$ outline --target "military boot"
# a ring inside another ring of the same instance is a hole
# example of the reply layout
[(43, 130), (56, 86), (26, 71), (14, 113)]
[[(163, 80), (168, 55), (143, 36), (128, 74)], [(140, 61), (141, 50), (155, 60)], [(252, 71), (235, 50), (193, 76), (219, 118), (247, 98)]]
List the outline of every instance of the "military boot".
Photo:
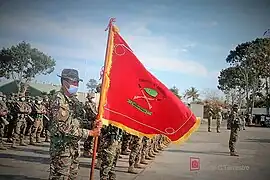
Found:
[(26, 146), (28, 145), (24, 142), (24, 138), (22, 138), (24, 137), (20, 138), (20, 144), (19, 142), (20, 146)]
[(0, 150), (7, 150), (7, 148), (2, 144), (4, 143), (0, 142)]
[(134, 166), (135, 168), (142, 169), (144, 167), (142, 166), (141, 166), (139, 162), (136, 162)]
[(36, 143), (34, 143), (32, 135), (30, 135), (30, 143), (28, 144), (32, 145), (36, 145)]
[(240, 156), (235, 152), (230, 152), (230, 156)]
[(145, 159), (148, 160), (152, 160), (154, 159), (148, 156), (150, 155), (146, 155)]
[(116, 180), (116, 174), (112, 172), (110, 172), (109, 175), (109, 179), (107, 180)]
[(149, 151), (149, 155), (148, 153), (149, 157), (154, 158), (155, 158), (155, 155), (151, 152), (153, 151)]
[(138, 171), (137, 173), (134, 167), (134, 165), (130, 165), (132, 166), (129, 166), (128, 171), (128, 173), (137, 174), (138, 174)]
[(120, 153), (123, 155), (129, 155), (129, 153), (127, 149), (123, 151)]
[(158, 154), (153, 150), (151, 150), (151, 152), (154, 156)]
[(15, 148), (17, 147), (16, 139), (14, 138), (12, 142), (12, 146), (10, 147)]
[(7, 141), (9, 143), (13, 143), (13, 139), (12, 138), (8, 138)]
[(97, 162), (95, 166), (95, 169), (100, 169), (101, 167), (101, 159), (99, 158), (98, 157)]
[(155, 145), (154, 151), (155, 153), (159, 153), (159, 151)]
[(36, 143), (41, 143), (40, 136), (41, 135), (37, 135), (36, 139)]
[(148, 164), (145, 158), (143, 157), (140, 162), (142, 164), (148, 165), (146, 164)]

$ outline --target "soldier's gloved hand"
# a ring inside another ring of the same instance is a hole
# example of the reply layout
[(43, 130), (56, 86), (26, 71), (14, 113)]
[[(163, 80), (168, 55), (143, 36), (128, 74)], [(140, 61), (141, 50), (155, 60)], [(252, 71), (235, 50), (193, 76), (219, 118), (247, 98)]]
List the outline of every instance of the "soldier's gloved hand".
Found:
[(89, 131), (89, 136), (91, 136), (95, 137), (100, 135), (101, 129), (99, 128), (95, 128)]
[(101, 129), (103, 124), (102, 125), (102, 121), (100, 120), (96, 120), (94, 124), (94, 127)]

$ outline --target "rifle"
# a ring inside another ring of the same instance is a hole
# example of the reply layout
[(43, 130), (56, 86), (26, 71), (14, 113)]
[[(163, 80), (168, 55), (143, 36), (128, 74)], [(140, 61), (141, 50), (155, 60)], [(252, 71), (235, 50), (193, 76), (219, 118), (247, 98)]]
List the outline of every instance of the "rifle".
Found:
[(43, 114), (43, 116), (47, 121), (51, 121), (50, 120), (47, 115)]
[(5, 126), (7, 126), (9, 123), (5, 118), (1, 116), (1, 119)]
[(27, 115), (27, 116), (33, 124), (34, 120), (35, 121), (30, 115)]

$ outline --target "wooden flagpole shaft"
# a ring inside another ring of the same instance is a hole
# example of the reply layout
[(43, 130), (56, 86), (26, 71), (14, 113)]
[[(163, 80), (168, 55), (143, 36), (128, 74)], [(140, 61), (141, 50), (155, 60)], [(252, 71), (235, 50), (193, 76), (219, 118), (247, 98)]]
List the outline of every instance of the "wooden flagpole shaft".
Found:
[[(112, 24), (115, 20), (115, 18), (111, 18), (109, 22), (109, 24), (105, 31), (109, 30), (108, 33), (107, 44), (105, 58), (104, 65), (104, 69), (102, 77), (102, 81), (101, 92), (99, 101), (98, 114), (97, 119), (100, 120), (101, 118), (101, 114), (100, 114), (102, 106), (103, 103), (101, 103), (102, 97), (101, 95), (104, 94), (104, 88), (105, 84), (104, 83), (106, 71), (109, 52), (110, 40), (111, 35), (112, 31)], [(94, 143), (92, 159), (90, 175), (90, 180), (94, 180), (94, 172), (96, 156), (98, 141), (98, 137), (95, 137), (94, 139)]]

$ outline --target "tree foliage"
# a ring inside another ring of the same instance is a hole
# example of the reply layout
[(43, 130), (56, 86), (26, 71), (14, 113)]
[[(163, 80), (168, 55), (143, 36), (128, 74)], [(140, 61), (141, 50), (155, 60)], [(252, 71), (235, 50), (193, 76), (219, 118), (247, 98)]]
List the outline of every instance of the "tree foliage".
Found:
[(188, 99), (187, 100), (191, 99), (193, 103), (194, 102), (196, 101), (199, 100), (199, 95), (200, 97), (199, 92), (195, 87), (191, 87), (191, 88), (186, 90), (184, 94), (184, 98)]
[(252, 41), (239, 44), (235, 49), (230, 51), (226, 59), (226, 62), (229, 63), (230, 67), (221, 70), (218, 79), (218, 89), (219, 89), (229, 96), (234, 99), (236, 98), (231, 96), (234, 95), (240, 96), (242, 97), (237, 99), (238, 103), (243, 101), (238, 99), (243, 99), (242, 96), (244, 94), (246, 101), (247, 107), (247, 111), (249, 107), (252, 109), (258, 93), (262, 91), (263, 88), (266, 88), (266, 94), (268, 94), (268, 84), (263, 82), (268, 82), (270, 75), (269, 69), (270, 67), (270, 38), (258, 38)]
[(90, 79), (86, 85), (88, 90), (91, 92), (95, 92), (98, 85), (98, 84), (97, 80), (93, 79)]
[(21, 90), (22, 84), (26, 84), (37, 76), (40, 75), (45, 75), (49, 74), (54, 71), (54, 67), (56, 64), (55, 60), (51, 57), (47, 55), (35, 48), (32, 48), (30, 44), (23, 41), (17, 45), (13, 46), (9, 48), (3, 48), (0, 52), (0, 76), (9, 79), (14, 79), (17, 84), (19, 90)]
[(170, 88), (170, 91), (174, 93), (179, 99), (181, 99), (181, 95), (179, 94), (179, 90), (176, 86), (172, 86), (174, 87)]

